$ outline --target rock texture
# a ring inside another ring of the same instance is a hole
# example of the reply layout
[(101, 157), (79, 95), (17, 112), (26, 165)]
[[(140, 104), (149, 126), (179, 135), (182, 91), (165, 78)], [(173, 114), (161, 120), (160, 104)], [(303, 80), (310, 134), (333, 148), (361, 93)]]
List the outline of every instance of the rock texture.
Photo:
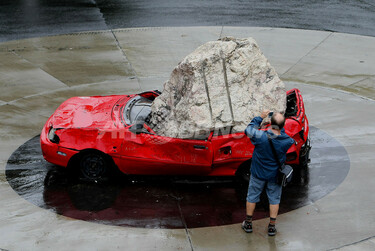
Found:
[(186, 138), (199, 138), (206, 137), (211, 130), (220, 130), (222, 134), (243, 131), (254, 116), (258, 116), (263, 109), (284, 112), (286, 107), (286, 93), (285, 86), (274, 69), (260, 50), (255, 40), (251, 38), (241, 39), (227, 37), (220, 40), (206, 43), (184, 58), (174, 69), (169, 79), (164, 85), (164, 89), (161, 95), (153, 101), (149, 124), (157, 134), (171, 137)]

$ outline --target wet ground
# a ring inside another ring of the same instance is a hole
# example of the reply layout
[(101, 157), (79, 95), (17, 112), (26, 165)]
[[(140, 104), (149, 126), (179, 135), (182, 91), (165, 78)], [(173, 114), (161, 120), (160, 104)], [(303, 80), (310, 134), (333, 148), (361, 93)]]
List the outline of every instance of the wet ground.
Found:
[(135, 27), (186, 26), (243, 26), (276, 27), (332, 31), (375, 36), (375, 3), (370, 0), (327, 1), (321, 0), (315, 1), (305, 0), (279, 1), (275, 0), (269, 1), (263, 1), (221, 0), (217, 1), (205, 0), (182, 1), (162, 0), (149, 1), (109, 0), (32, 0), (23, 1), (2, 0), (0, 4), (0, 41), (14, 40), (24, 38), (68, 33), (82, 31)]
[[(155, 177), (135, 176), (122, 176), (108, 183), (98, 184), (91, 184), (75, 180), (68, 176), (65, 171), (44, 161), (40, 148), (38, 135), (24, 144), (11, 155), (6, 168), (6, 176), (9, 183), (18, 194), (28, 201), (38, 206), (72, 218), (109, 225), (138, 227), (145, 228), (191, 228), (226, 225), (240, 222), (244, 219), (247, 184), (241, 184), (232, 178)], [(296, 169), (294, 180), (292, 184), (284, 190), (280, 211), (282, 213), (310, 204), (323, 197), (335, 189), (345, 178), (349, 172), (350, 164), (348, 155), (344, 147), (332, 137), (318, 128), (312, 127), (311, 132), (311, 140), (312, 144), (311, 159), (308, 169), (302, 170)], [(254, 216), (255, 220), (268, 217), (268, 202), (264, 193)]]

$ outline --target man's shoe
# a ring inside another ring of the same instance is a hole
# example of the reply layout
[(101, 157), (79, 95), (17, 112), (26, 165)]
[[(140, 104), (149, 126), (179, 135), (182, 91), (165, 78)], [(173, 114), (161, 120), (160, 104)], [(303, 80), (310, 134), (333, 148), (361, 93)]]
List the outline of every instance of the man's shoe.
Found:
[(249, 222), (245, 220), (245, 221), (242, 222), (242, 229), (247, 233), (252, 233), (253, 231), (252, 226), (252, 222)]
[(275, 225), (269, 225), (268, 228), (268, 235), (271, 236), (275, 236), (277, 232)]

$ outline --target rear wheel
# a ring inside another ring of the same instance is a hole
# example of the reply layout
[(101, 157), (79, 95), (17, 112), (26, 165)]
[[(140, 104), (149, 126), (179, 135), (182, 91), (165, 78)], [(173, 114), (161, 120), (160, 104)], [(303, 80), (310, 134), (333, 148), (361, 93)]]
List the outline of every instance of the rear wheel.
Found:
[(236, 175), (237, 181), (241, 183), (241, 184), (248, 185), (250, 179), (251, 171), (250, 172), (251, 166), (251, 159), (250, 159), (241, 164), (241, 165), (238, 169), (236, 173)]
[(105, 155), (99, 152), (94, 151), (92, 152), (83, 153), (79, 161), (79, 167), (82, 178), (83, 178), (89, 181), (102, 181), (108, 178), (109, 176), (111, 165), (108, 157)]
[(309, 182), (309, 174), (308, 163), (310, 162), (310, 158), (309, 156), (311, 147), (309, 138), (307, 139), (305, 144), (302, 147), (300, 152), (299, 165), (294, 168), (297, 172), (295, 172), (296, 174), (295, 181), (296, 179), (298, 183), (303, 185), (307, 185)]
[(309, 156), (311, 148), (310, 141), (311, 140), (307, 139), (304, 145), (301, 147), (299, 161), (301, 167), (307, 167), (309, 162), (310, 162), (310, 158)]

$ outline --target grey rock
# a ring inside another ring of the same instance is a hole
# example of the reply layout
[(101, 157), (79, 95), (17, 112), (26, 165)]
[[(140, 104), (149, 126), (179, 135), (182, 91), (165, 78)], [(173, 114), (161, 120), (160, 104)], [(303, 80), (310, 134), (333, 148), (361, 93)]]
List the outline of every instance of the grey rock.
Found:
[(255, 40), (251, 38), (243, 39), (238, 39), (230, 37), (226, 37), (219, 40), (205, 43), (183, 59), (174, 69), (169, 79), (164, 85), (164, 89), (161, 95), (154, 100), (151, 111), (150, 125), (157, 134), (170, 137), (185, 138), (204, 138), (213, 130), (221, 130), (225, 133), (243, 131), (254, 116), (258, 116), (263, 109), (268, 109), (272, 111), (284, 112), (286, 107), (286, 92), (284, 83), (280, 80), (275, 70), (260, 50)]

